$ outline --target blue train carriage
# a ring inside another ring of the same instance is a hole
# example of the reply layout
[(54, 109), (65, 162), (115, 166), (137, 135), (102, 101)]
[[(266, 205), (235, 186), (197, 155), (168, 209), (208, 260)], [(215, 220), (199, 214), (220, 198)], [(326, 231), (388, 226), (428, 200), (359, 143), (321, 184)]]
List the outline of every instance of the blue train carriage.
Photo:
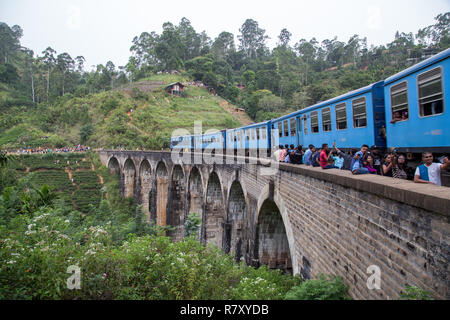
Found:
[(219, 152), (217, 153), (222, 153), (225, 148), (225, 130), (220, 131), (216, 130), (210, 130), (205, 132), (202, 136), (202, 150), (208, 149), (212, 151), (214, 153)]
[(376, 145), (382, 148), (386, 147), (384, 99), (383, 88), (383, 82), (379, 82), (362, 88), (296, 112), (277, 120), (279, 124), (282, 122), (282, 131), (280, 131), (280, 144), (286, 144), (303, 145), (306, 149), (311, 143), (319, 149), (325, 142), (331, 147), (334, 141), (341, 150), (358, 149), (364, 144), (370, 145)]
[(188, 135), (184, 136), (179, 136), (171, 137), (170, 142), (170, 149), (173, 150), (192, 150), (193, 146), (193, 136), (191, 135)]
[(450, 48), (385, 80), (384, 89), (386, 113), (387, 143), (388, 148), (395, 148), (400, 152), (407, 152), (409, 159), (419, 157), (418, 153), (426, 151), (443, 154), (450, 153), (450, 114), (447, 110), (450, 92)]
[(264, 151), (264, 157), (267, 157), (267, 150), (270, 149), (270, 121), (264, 121), (264, 122), (252, 124), (238, 129), (237, 128), (238, 132), (241, 132), (242, 139), (241, 143), (236, 146), (240, 149), (245, 148), (245, 155), (250, 155), (254, 157), (259, 157), (259, 151), (262, 150)]

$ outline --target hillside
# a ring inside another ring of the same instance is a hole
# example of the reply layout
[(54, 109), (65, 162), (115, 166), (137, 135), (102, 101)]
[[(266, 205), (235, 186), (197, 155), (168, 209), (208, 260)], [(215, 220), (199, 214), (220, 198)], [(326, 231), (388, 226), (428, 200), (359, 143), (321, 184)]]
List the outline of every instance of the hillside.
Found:
[(90, 205), (98, 208), (102, 195), (101, 190), (104, 180), (103, 176), (105, 172), (98, 172), (95, 167), (91, 154), (83, 153), (70, 153), (58, 154), (50, 153), (41, 155), (22, 155), (9, 162), (8, 167), (16, 170), (18, 178), (26, 177), (32, 185), (39, 189), (45, 184), (51, 186), (61, 199), (68, 205), (81, 212), (87, 214), (90, 210)]
[(67, 94), (51, 105), (42, 103), (35, 107), (14, 107), (6, 109), (0, 116), (0, 148), (9, 149), (24, 147), (60, 147), (68, 145), (85, 144), (94, 148), (101, 147), (108, 148), (120, 146), (125, 148), (134, 149), (138, 148), (149, 149), (167, 148), (173, 131), (177, 129), (185, 129), (192, 133), (195, 121), (202, 121), (202, 130), (232, 128), (252, 122), (247, 115), (234, 112), (236, 108), (220, 97), (209, 93), (207, 89), (191, 85), (186, 86), (182, 97), (172, 96), (164, 90), (165, 85), (174, 81), (186, 81), (186, 76), (162, 75), (155, 75), (156, 79), (147, 78), (115, 90), (78, 97)]

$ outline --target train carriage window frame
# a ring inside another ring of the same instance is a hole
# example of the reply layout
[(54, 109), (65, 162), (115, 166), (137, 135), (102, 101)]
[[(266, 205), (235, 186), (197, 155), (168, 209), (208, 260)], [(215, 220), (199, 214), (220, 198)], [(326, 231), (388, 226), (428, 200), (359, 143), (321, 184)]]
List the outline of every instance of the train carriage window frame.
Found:
[[(339, 131), (346, 130), (348, 129), (347, 114), (347, 105), (344, 101), (343, 103), (337, 104), (335, 107), (336, 128)], [(344, 111), (345, 115), (345, 117), (338, 117), (338, 112), (340, 111)], [(341, 128), (340, 125), (340, 124), (345, 123), (345, 128)]]
[(253, 128), (251, 129), (250, 130), (251, 140), (254, 141), (255, 139), (255, 130), (257, 130)]
[(295, 118), (291, 118), (290, 121), (290, 134), (291, 138), (292, 136), (296, 136), (296, 120)]
[[(330, 107), (326, 107), (321, 110), (323, 132), (331, 132), (332, 130), (331, 112), (331, 108)], [(325, 116), (329, 117), (329, 119), (325, 120)]]
[(278, 122), (277, 123), (277, 127), (279, 135), (279, 138), (282, 138), (283, 137), (283, 133), (282, 122), (280, 121)]
[(256, 134), (256, 139), (259, 140), (260, 140), (260, 128), (255, 128)]
[[(401, 112), (402, 116), (406, 113), (406, 119), (397, 121), (398, 122), (408, 121), (409, 119), (410, 112), (409, 111), (409, 96), (408, 85), (407, 81), (403, 81), (390, 87), (391, 110), (391, 119), (394, 119), (394, 113), (397, 112)], [(394, 95), (399, 96), (404, 94), (406, 94), (406, 102), (401, 103), (396, 105), (394, 105)]]
[[(443, 83), (442, 71), (442, 67), (440, 66), (435, 68), (428, 70), (418, 75), (416, 79), (417, 84), (418, 114), (419, 118), (425, 118), (444, 114), (445, 110)], [(441, 112), (431, 113), (433, 114), (424, 115), (423, 104), (421, 100), (429, 99), (436, 96), (440, 96), (440, 98), (435, 100), (427, 101), (427, 105), (428, 104), (433, 102), (442, 101)], [(437, 93), (427, 96), (421, 98), (420, 95), (421, 85), (436, 82), (439, 78), (440, 84), (440, 93)], [(425, 75), (431, 75), (431, 77), (426, 78), (422, 80), (419, 78), (427, 76)], [(439, 71), (438, 75), (434, 73), (437, 71)]]
[[(353, 128), (363, 128), (367, 127), (368, 123), (367, 118), (367, 102), (366, 97), (363, 97), (352, 100), (352, 110), (353, 124)], [(364, 101), (364, 113), (359, 113), (355, 115), (355, 107), (359, 107), (363, 105), (362, 101)], [(361, 120), (364, 119), (365, 121), (365, 125), (358, 125), (357, 121)], [(363, 116), (363, 117), (360, 116), (364, 115)]]
[(301, 118), (303, 122), (303, 132), (305, 136), (308, 135), (308, 123), (307, 116), (305, 115)]
[(282, 136), (286, 137), (289, 137), (289, 133), (288, 120), (284, 120), (283, 123), (283, 129), (284, 135)]
[(267, 139), (267, 134), (266, 130), (267, 130), (266, 126), (263, 126), (262, 129), (262, 139), (265, 140)]
[[(312, 134), (316, 134), (320, 132), (319, 127), (319, 120), (318, 111), (314, 111), (310, 113), (311, 128), (311, 132)], [(316, 120), (313, 124), (313, 118), (317, 119)]]

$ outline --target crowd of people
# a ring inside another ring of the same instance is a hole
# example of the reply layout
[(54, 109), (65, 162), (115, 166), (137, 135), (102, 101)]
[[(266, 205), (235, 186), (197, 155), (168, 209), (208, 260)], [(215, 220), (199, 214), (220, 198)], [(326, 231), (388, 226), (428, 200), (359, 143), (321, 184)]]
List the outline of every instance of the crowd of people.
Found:
[(447, 156), (439, 158), (439, 163), (435, 163), (432, 152), (424, 152), (422, 155), (422, 164), (415, 169), (407, 165), (407, 160), (404, 154), (400, 154), (395, 151), (387, 153), (383, 155), (381, 147), (373, 146), (363, 145), (360, 150), (353, 149), (348, 153), (341, 151), (334, 142), (331, 150), (327, 144), (323, 144), (320, 150), (313, 145), (309, 145), (305, 151), (302, 146), (295, 147), (294, 145), (280, 146), (274, 153), (274, 159), (277, 161), (294, 164), (302, 164), (314, 167), (320, 167), (325, 170), (328, 169), (350, 170), (354, 175), (371, 174), (380, 175), (395, 178), (413, 180), (417, 183), (426, 183), (441, 186), (441, 181), (440, 172), (450, 167), (450, 161)]
[(91, 150), (90, 147), (82, 145), (77, 145), (73, 147), (53, 148), (44, 148), (40, 147), (34, 148), (23, 148), (7, 151), (9, 152), (7, 153), (20, 155), (21, 154), (35, 154), (56, 153), (78, 152), (86, 152), (90, 150)]

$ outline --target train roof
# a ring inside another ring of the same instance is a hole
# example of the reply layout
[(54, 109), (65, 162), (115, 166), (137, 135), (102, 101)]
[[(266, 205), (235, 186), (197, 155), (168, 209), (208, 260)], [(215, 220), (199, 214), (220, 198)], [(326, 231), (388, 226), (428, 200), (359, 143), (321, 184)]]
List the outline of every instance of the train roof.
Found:
[(349, 99), (354, 97), (371, 91), (374, 86), (378, 85), (383, 84), (383, 81), (380, 82), (374, 83), (362, 88), (352, 91), (331, 99), (323, 102), (320, 102), (314, 105), (301, 110), (296, 111), (292, 113), (273, 120), (271, 120), (275, 122), (284, 120), (290, 118), (299, 114), (310, 112), (328, 105), (340, 102), (340, 101)]
[(266, 120), (268, 121), (258, 122), (260, 123), (255, 123), (245, 126), (237, 128), (229, 129), (226, 130), (228, 131), (233, 130), (237, 130), (248, 129), (261, 126), (264, 125), (268, 125), (266, 124), (270, 123), (270, 120)]
[(417, 64), (398, 73), (390, 77), (385, 80), (385, 85), (387, 85), (394, 82), (399, 80), (411, 74), (421, 70), (425, 68), (441, 61), (444, 60), (450, 56), (450, 49), (447, 49)]

